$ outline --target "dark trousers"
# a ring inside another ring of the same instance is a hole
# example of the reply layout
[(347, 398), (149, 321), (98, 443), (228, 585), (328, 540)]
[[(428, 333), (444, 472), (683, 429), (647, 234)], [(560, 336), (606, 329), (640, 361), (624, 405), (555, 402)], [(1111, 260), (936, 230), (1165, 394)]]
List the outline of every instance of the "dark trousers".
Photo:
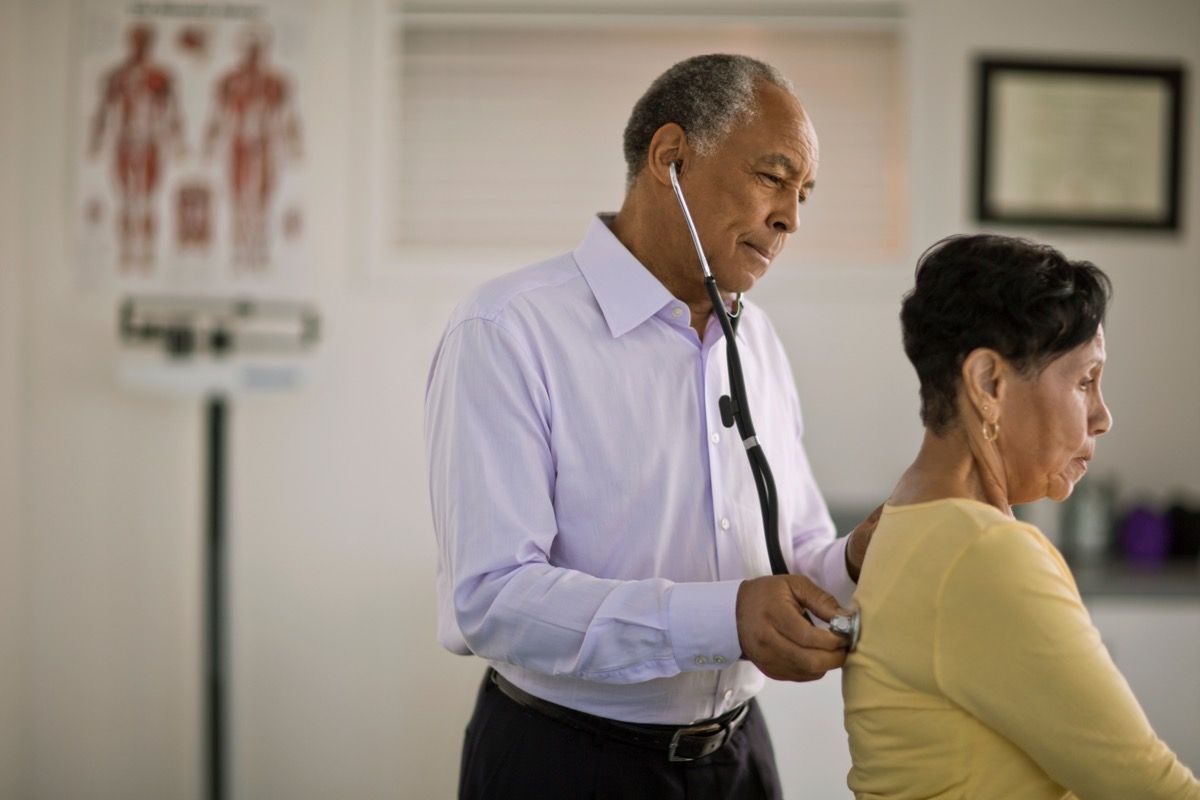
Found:
[(754, 700), (745, 721), (721, 749), (707, 757), (689, 762), (669, 762), (666, 752), (647, 749), (577, 729), (522, 706), (504, 695), (486, 675), (464, 738), (459, 788), (460, 800), (683, 800), (782, 800), (782, 794), (766, 723)]

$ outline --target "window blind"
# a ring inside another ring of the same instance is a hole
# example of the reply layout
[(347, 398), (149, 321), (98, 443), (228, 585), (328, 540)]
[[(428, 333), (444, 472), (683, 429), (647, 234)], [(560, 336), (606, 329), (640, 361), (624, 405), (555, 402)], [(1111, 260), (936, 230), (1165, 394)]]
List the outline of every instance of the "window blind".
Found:
[(394, 203), (386, 216), (397, 248), (444, 249), (502, 246), (545, 248), (547, 255), (575, 246), (595, 211), (619, 209), (624, 190), (623, 129), (632, 106), (656, 75), (683, 58), (705, 52), (742, 52), (773, 64), (793, 81), (819, 133), (820, 161), (816, 190), (801, 211), (801, 226), (780, 261), (842, 265), (897, 263), (907, 258), (908, 201), (906, 101), (899, 34), (893, 26), (844, 27), (763, 20), (665, 18), (574, 18), (566, 14), (529, 16), (406, 15), (396, 30), (398, 95), (388, 139), (398, 151), (387, 179)]

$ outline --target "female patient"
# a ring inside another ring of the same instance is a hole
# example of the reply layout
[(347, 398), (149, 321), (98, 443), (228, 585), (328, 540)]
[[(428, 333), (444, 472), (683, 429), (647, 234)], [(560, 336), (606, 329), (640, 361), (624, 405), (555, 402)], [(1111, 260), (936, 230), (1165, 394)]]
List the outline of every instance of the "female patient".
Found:
[(1093, 627), (1065, 562), (1037, 529), (1014, 519), (1011, 506), (1048, 497), (1063, 501), (1086, 472), (1098, 439), (1113, 424), (1099, 387), (1106, 354), (1102, 323), (1110, 290), (1108, 278), (1089, 262), (1069, 261), (1053, 248), (1002, 236), (980, 235), (946, 238), (923, 256), (901, 313), (905, 349), (919, 376), (924, 442), (884, 508), (855, 593), (864, 629), (857, 651), (846, 661), (843, 680), (846, 721), (853, 763), (848, 782), (858, 798), (1107, 798), (1125, 800), (1200, 798), (1200, 784), (1156, 735)]

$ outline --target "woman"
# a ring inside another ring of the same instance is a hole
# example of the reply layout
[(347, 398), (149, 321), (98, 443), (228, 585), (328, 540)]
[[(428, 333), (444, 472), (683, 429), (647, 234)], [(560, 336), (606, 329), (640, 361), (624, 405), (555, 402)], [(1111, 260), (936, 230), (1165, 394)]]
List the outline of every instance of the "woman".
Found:
[(1107, 277), (1089, 262), (1069, 261), (1049, 246), (993, 235), (955, 236), (938, 243), (923, 256), (901, 313), (905, 349), (918, 374), (925, 435), (921, 449), (884, 507), (854, 596), (862, 615), (862, 638), (843, 670), (845, 713), (853, 765), (847, 781), (858, 798), (1108, 798), (1124, 800), (1200, 798), (1200, 784), (1156, 735), (1093, 627), (1067, 566), (1038, 529), (1014, 519), (1011, 506), (1048, 497), (1063, 501), (1086, 472), (1098, 439), (1113, 423), (1099, 388), (1106, 355), (1102, 323), (1111, 288)]

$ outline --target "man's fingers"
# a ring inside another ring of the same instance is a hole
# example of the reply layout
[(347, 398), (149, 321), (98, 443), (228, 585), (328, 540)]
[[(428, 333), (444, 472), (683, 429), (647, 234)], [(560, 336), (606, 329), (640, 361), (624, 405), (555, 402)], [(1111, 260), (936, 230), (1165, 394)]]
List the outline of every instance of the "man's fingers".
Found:
[(869, 545), (882, 514), (883, 504), (879, 504), (869, 516), (857, 525), (851, 533), (847, 544), (846, 555), (847, 565), (852, 578), (857, 581), (867, 553)]
[(801, 606), (827, 622), (835, 615), (849, 613), (838, 605), (836, 598), (813, 583), (803, 576), (792, 575), (787, 577), (788, 586), (794, 598)]
[(771, 617), (771, 623), (777, 633), (790, 644), (797, 647), (826, 651), (845, 649), (846, 639), (830, 631), (817, 628), (805, 619), (799, 609), (789, 609), (785, 607), (780, 609), (778, 614)]
[(781, 634), (777, 634), (772, 651), (771, 665), (777, 673), (784, 675), (788, 680), (815, 680), (827, 672), (841, 667), (844, 663), (846, 655), (843, 642), (839, 648), (828, 649), (800, 646)]
[(822, 618), (844, 611), (838, 607), (835, 599), (801, 576), (768, 576), (745, 581), (739, 589), (737, 604), (738, 632), (743, 654), (769, 676), (778, 679), (797, 681), (810, 681), (820, 678), (824, 673), (842, 666), (846, 656), (846, 639), (816, 626), (805, 615), (805, 608), (811, 608)]
[(828, 650), (799, 646), (777, 630), (773, 629), (764, 633), (759, 642), (761, 648), (758, 659), (754, 659), (754, 663), (768, 676), (779, 680), (802, 681), (816, 680), (829, 671), (841, 667), (845, 659), (845, 650)]
[(807, 650), (797, 661), (797, 667), (813, 675), (814, 679), (818, 678), (827, 672), (843, 667), (846, 657), (846, 653), (844, 649), (835, 651), (819, 651)]

